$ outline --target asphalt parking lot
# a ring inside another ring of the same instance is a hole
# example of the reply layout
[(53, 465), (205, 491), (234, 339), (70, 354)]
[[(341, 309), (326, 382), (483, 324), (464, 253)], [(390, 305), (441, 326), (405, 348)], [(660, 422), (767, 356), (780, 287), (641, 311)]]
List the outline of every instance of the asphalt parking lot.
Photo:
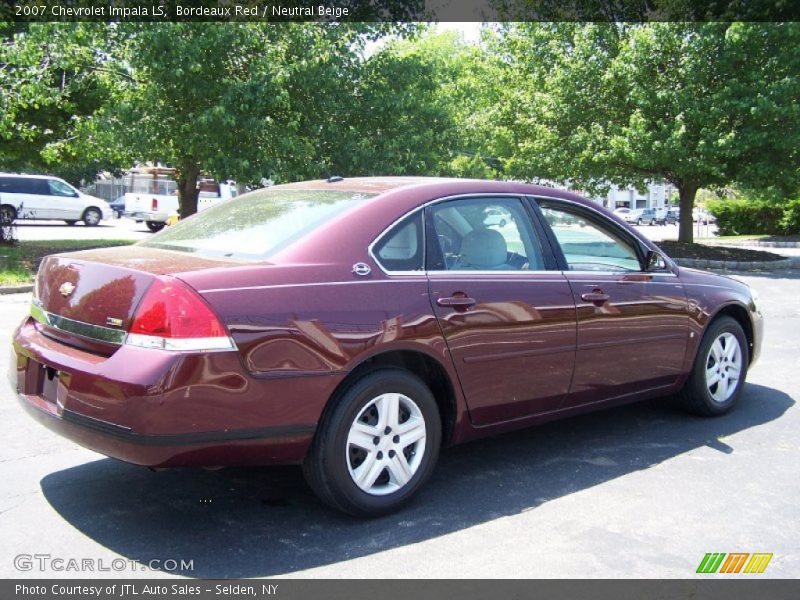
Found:
[(133, 219), (127, 218), (102, 220), (97, 226), (89, 227), (81, 223), (71, 226), (66, 225), (63, 221), (23, 220), (17, 221), (15, 225), (17, 240), (24, 241), (56, 240), (67, 239), (112, 239), (135, 240), (144, 239), (152, 235), (144, 223), (136, 223)]
[[(800, 569), (800, 416), (795, 403), (800, 396), (800, 272), (785, 271), (778, 274), (747, 274), (740, 278), (759, 289), (766, 319), (766, 337), (762, 357), (750, 374), (741, 407), (727, 416), (712, 420), (686, 416), (663, 399), (558, 422), (446, 450), (430, 483), (411, 507), (396, 515), (365, 522), (344, 517), (322, 506), (308, 490), (297, 467), (151, 472), (107, 459), (53, 435), (25, 415), (7, 384), (0, 385), (0, 419), (3, 443), (0, 458), (0, 575), (4, 577), (151, 577), (139, 564), (155, 560), (192, 561), (176, 574), (188, 577), (393, 577), (460, 578), (464, 577), (691, 578), (706, 552), (767, 552), (775, 555), (762, 577), (796, 577)], [(28, 294), (0, 296), (0, 360), (8, 360), (10, 334), (27, 310)], [(53, 560), (92, 560), (96, 572), (55, 569)], [(14, 557), (48, 555), (38, 563)]]

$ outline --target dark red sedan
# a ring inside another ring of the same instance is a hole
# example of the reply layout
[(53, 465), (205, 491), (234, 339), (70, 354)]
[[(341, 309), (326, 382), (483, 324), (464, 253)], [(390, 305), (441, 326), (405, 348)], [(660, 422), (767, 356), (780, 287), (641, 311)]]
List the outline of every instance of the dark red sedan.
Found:
[(432, 472), (441, 446), (590, 410), (673, 393), (692, 411), (708, 416), (726, 413), (739, 399), (747, 371), (758, 355), (763, 325), (753, 290), (736, 280), (677, 266), (650, 242), (613, 215), (574, 194), (521, 183), (417, 178), (334, 179), (262, 189), (201, 213), (134, 246), (49, 256), (40, 267), (30, 313), (15, 334), (11, 379), (24, 406), (43, 424), (84, 446), (130, 463), (158, 467), (302, 463), (309, 483), (325, 502), (352, 514), (375, 515), (395, 509), (415, 493)]

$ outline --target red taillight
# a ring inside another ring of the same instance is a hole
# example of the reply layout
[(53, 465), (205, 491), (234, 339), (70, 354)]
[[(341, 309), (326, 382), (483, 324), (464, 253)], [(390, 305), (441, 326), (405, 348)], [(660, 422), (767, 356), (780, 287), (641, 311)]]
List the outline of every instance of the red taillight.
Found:
[(152, 198), (151, 206), (151, 210), (154, 212), (158, 210), (158, 199), (156, 198)]
[(138, 346), (180, 350), (204, 350), (232, 348), (232, 344), (224, 326), (214, 312), (196, 292), (178, 280), (165, 278), (155, 280), (137, 307), (127, 338), (127, 343)]

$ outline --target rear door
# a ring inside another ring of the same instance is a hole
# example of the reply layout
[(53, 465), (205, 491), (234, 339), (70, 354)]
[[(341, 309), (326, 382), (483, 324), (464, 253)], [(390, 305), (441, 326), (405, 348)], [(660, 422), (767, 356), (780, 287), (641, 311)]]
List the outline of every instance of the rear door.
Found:
[[(531, 220), (529, 210), (521, 198), (512, 196), (480, 196), (445, 200), (425, 208), (428, 278), (432, 305), (449, 348), (469, 409), (472, 422), (478, 426), (516, 419), (557, 409), (562, 403), (570, 385), (575, 355), (576, 315), (570, 287), (565, 277), (558, 271), (540, 225)], [(498, 220), (497, 214), (509, 215)]]
[(574, 379), (565, 407), (580, 405), (671, 385), (680, 377), (689, 334), (687, 300), (681, 282), (672, 271), (646, 272), (643, 268), (644, 255), (641, 244), (623, 228), (596, 211), (576, 203), (546, 199), (538, 202), (549, 231), (551, 242), (556, 249), (561, 271), (569, 283), (577, 310), (577, 349)]

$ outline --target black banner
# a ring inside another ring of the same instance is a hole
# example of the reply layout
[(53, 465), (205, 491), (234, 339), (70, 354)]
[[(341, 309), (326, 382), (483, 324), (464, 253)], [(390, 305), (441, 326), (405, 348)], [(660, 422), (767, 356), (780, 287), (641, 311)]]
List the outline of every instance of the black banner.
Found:
[(264, 1), (224, 0), (4, 0), (0, 7), (0, 21), (92, 21), (111, 22), (134, 21), (150, 22), (165, 21), (228, 21), (251, 22), (291, 21), (320, 22), (370, 21), (377, 22), (446, 21), (476, 22), (491, 21), (618, 21), (637, 22), (662, 21), (800, 21), (800, 2), (793, 0), (284, 0)]
[(800, 580), (702, 580), (630, 580), (626, 581), (594, 580), (321, 580), (314, 581), (282, 580), (148, 580), (132, 581), (95, 579), (91, 580), (7, 580), (0, 582), (0, 595), (3, 599), (72, 600), (144, 599), (203, 600), (211, 598), (298, 599), (353, 600), (392, 600), (399, 599), (432, 600), (510, 599), (535, 598), (539, 600), (574, 598), (597, 600), (645, 600), (689, 598), (693, 600), (742, 600), (762, 597), (771, 600), (793, 600), (800, 597)]

